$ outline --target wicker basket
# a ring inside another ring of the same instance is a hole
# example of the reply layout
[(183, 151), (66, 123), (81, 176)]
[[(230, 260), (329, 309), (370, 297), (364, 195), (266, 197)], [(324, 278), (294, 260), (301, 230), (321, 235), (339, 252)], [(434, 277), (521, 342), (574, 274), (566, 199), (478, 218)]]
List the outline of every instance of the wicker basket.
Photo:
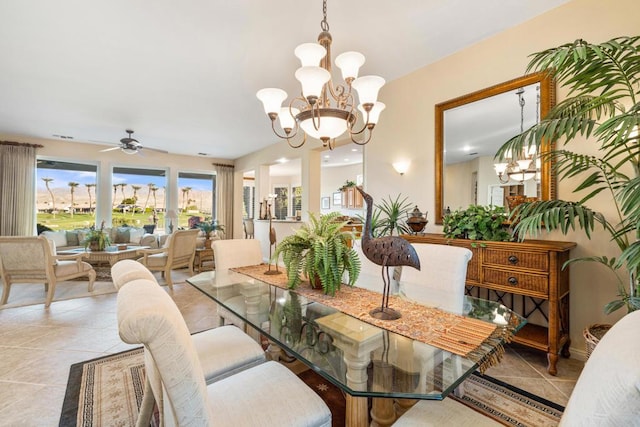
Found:
[(584, 329), (583, 333), (586, 343), (586, 355), (587, 359), (588, 359), (598, 343), (602, 338), (607, 331), (613, 326), (609, 324), (593, 324)]

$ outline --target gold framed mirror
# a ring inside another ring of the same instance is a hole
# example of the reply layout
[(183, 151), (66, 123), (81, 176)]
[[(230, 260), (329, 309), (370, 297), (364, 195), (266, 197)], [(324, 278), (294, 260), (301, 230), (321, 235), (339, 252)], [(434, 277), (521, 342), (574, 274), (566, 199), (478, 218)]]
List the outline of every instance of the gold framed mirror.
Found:
[(533, 197), (543, 200), (550, 200), (556, 198), (556, 185), (549, 162), (537, 162), (535, 176), (527, 181), (498, 177), (494, 169), (494, 156), (498, 149), (513, 136), (530, 127), (547, 114), (555, 102), (555, 89), (551, 77), (542, 73), (535, 73), (518, 78), (437, 104), (435, 110), (435, 224), (442, 224), (443, 215), (448, 209), (453, 210), (464, 208), (471, 204), (506, 206), (505, 200), (512, 196)]

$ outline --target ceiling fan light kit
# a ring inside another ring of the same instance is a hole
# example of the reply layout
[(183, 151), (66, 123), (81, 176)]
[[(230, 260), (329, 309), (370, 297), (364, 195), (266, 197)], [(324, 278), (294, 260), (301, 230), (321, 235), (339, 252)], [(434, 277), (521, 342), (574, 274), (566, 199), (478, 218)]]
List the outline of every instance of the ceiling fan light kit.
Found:
[[(133, 130), (128, 129), (124, 131), (128, 134), (128, 137), (122, 138), (118, 146), (100, 150), (100, 152), (106, 152), (115, 150), (120, 149), (124, 153), (130, 155), (139, 154), (144, 147), (138, 140), (132, 138)], [(144, 149), (164, 153), (168, 153), (168, 151), (164, 150), (157, 149), (151, 148)]]
[[(385, 84), (385, 80), (378, 76), (368, 76), (358, 77), (358, 71), (365, 61), (365, 56), (358, 52), (345, 52), (336, 58), (335, 63), (341, 70), (345, 85), (335, 85), (331, 80), (331, 52), (330, 48), (332, 40), (326, 15), (326, 0), (323, 0), (323, 18), (318, 43), (305, 43), (298, 46), (294, 51), (295, 56), (301, 61), (301, 66), (295, 73), (295, 77), (302, 85), (302, 96), (292, 99), (288, 107), (282, 107), (282, 103), (286, 100), (287, 94), (284, 90), (276, 88), (264, 88), (257, 92), (258, 99), (262, 101), (265, 112), (271, 121), (273, 131), (279, 138), (286, 139), (291, 148), (300, 148), (306, 141), (307, 136), (321, 140), (324, 146), (333, 149), (335, 145), (335, 139), (347, 132), (352, 142), (363, 146), (370, 141), (373, 130), (385, 105), (377, 100), (379, 90)], [(302, 141), (296, 142), (292, 141), (302, 129)], [(357, 92), (360, 103), (357, 104), (352, 88)], [(357, 126), (359, 113), (362, 117), (360, 130)], [(276, 120), (279, 120), (281, 131), (275, 128)]]

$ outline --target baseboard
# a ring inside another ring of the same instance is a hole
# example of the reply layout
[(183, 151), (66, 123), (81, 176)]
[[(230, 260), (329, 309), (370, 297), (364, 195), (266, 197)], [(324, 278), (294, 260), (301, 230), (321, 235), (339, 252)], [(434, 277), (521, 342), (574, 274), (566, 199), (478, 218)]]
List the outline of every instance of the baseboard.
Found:
[(587, 358), (587, 356), (586, 349), (582, 348), (580, 348), (570, 347), (571, 358), (574, 359), (584, 362), (586, 362)]

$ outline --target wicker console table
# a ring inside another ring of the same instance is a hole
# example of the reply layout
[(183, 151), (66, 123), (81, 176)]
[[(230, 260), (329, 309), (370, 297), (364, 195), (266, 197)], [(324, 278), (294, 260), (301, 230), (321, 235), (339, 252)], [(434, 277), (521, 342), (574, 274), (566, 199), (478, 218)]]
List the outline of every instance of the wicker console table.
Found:
[(513, 309), (527, 319), (536, 314), (546, 320), (546, 326), (529, 323), (515, 336), (513, 341), (547, 352), (549, 374), (556, 375), (558, 354), (569, 357), (570, 338), (569, 333), (569, 267), (562, 269), (564, 262), (568, 260), (570, 250), (577, 245), (571, 242), (531, 240), (523, 242), (476, 242), (460, 239), (446, 239), (442, 234), (422, 234), (418, 235), (402, 235), (405, 239), (413, 243), (447, 244), (469, 248), (474, 254), (468, 266), (466, 283), (468, 294), (498, 301)]

